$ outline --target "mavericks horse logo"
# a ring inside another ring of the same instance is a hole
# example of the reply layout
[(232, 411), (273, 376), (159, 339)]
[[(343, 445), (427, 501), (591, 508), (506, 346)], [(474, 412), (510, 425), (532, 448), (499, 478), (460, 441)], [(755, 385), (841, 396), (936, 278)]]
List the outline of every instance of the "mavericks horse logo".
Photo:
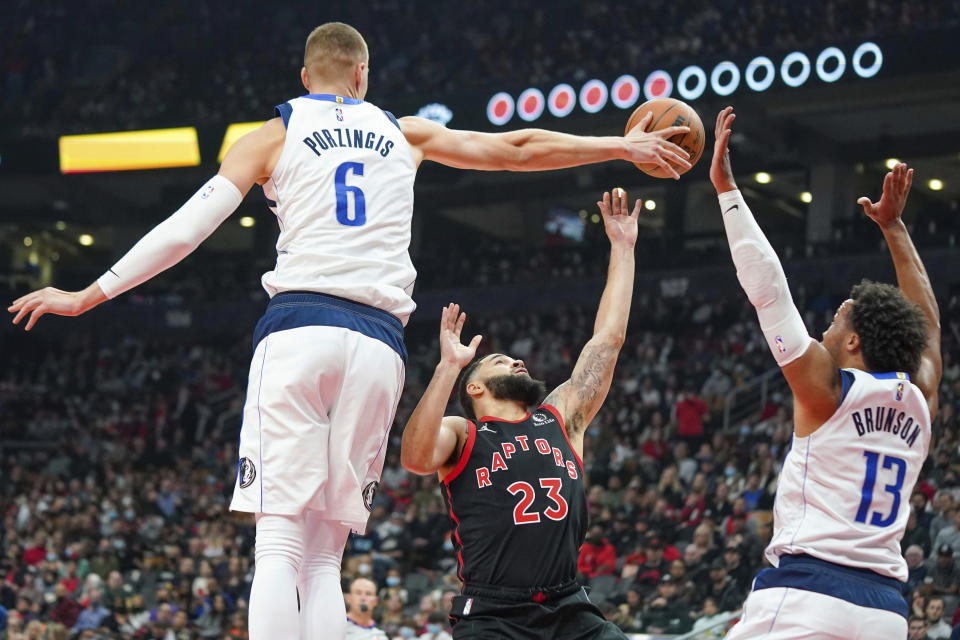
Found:
[(238, 467), (238, 472), (239, 486), (241, 489), (249, 487), (254, 481), (256, 477), (256, 469), (254, 464), (247, 456), (240, 459)]

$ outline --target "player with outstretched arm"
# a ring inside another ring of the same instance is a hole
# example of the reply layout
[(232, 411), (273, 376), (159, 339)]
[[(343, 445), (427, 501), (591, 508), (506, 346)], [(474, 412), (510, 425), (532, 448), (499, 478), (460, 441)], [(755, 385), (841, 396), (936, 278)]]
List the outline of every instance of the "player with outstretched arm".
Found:
[(939, 309), (925, 269), (901, 219), (914, 172), (901, 163), (885, 176), (881, 200), (858, 199), (868, 217), (879, 225), (894, 261), (899, 287), (865, 280), (854, 286), (819, 342), (811, 338), (792, 299), (782, 266), (733, 180), (728, 144), (735, 116), (730, 106), (717, 115), (715, 147), (710, 176), (718, 194), (725, 230), (739, 281), (758, 314), (760, 328), (794, 395), (794, 438), (780, 474), (774, 510), (774, 534), (765, 555), (773, 567), (758, 573), (738, 624), (727, 634), (727, 640), (817, 638), (836, 640), (903, 638), (907, 635), (908, 606), (900, 591), (909, 574), (900, 547), (910, 511), (909, 499), (929, 449), (941, 370)]

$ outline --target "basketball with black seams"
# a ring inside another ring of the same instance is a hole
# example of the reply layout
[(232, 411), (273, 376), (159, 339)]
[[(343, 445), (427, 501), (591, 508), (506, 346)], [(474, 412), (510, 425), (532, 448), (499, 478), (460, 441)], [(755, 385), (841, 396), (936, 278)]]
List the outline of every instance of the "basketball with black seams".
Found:
[[(625, 134), (639, 123), (648, 112), (653, 112), (652, 120), (645, 130), (651, 132), (674, 126), (688, 126), (691, 130), (685, 134), (678, 134), (667, 139), (682, 148), (690, 154), (691, 169), (701, 157), (705, 143), (704, 128), (700, 118), (693, 108), (684, 102), (673, 98), (656, 98), (641, 104), (631, 115), (625, 128)], [(655, 178), (668, 178), (672, 177), (666, 168), (654, 163), (634, 163), (640, 170)], [(682, 174), (689, 170), (681, 166), (673, 165), (678, 174)]]

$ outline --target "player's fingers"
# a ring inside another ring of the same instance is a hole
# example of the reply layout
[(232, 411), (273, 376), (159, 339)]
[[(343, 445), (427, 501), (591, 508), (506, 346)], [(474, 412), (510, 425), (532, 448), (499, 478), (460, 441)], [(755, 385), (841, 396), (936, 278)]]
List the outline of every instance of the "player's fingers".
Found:
[(914, 173), (914, 170), (911, 168), (907, 171), (906, 176), (905, 193), (909, 193), (912, 186), (912, 182)]
[(482, 335), (475, 335), (471, 340), (469, 344), (469, 348), (475, 351), (478, 347), (482, 340)]
[(638, 219), (640, 213), (642, 209), (642, 205), (643, 203), (642, 199), (638, 198), (635, 203), (635, 205), (630, 215), (634, 220)]
[(655, 134), (664, 139), (668, 139), (676, 135), (683, 135), (690, 132), (690, 127), (686, 126), (678, 126), (665, 127), (664, 129), (656, 130)]
[(871, 212), (873, 205), (872, 201), (867, 197), (860, 197), (856, 202), (861, 205), (865, 213), (868, 217), (871, 216)]
[(732, 107), (730, 111), (725, 119), (724, 125), (724, 129), (730, 129), (733, 123), (736, 118), (736, 114), (732, 112)]
[(653, 116), (653, 111), (648, 111), (641, 119), (636, 126), (640, 128), (641, 131), (646, 131), (647, 127), (651, 123)]
[(685, 158), (669, 150), (665, 150), (663, 154), (672, 165), (676, 166), (680, 166), (689, 169), (691, 165)]
[(684, 168), (688, 169), (692, 167), (691, 163), (689, 162), (690, 154), (680, 146), (668, 141), (663, 141), (661, 145), (661, 152), (666, 151), (671, 153), (677, 157), (678, 161)]
[(657, 164), (667, 170), (670, 175), (676, 180), (679, 180), (680, 175), (669, 161), (662, 155), (658, 156)]
[(466, 319), (466, 313), (461, 313), (457, 321), (455, 329), (457, 335), (459, 336), (465, 323)]
[(602, 215), (610, 215), (610, 192), (604, 192), (602, 199), (603, 200), (597, 203), (601, 211)]
[(627, 204), (626, 193), (623, 189), (618, 187), (613, 190), (614, 198), (614, 206), (613, 211), (614, 215), (624, 215)]
[(21, 308), (12, 321), (12, 324), (18, 324), (25, 315), (29, 313), (30, 309), (26, 307)]
[(25, 328), (26, 331), (30, 331), (37, 322), (41, 316), (45, 314), (45, 312), (42, 307), (37, 307), (30, 316), (30, 318)]

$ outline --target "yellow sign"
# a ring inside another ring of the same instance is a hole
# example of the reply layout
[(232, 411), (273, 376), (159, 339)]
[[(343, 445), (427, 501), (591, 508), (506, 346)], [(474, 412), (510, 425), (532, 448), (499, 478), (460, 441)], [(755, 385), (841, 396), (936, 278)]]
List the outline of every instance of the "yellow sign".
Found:
[(59, 139), (60, 167), (62, 173), (96, 172), (194, 166), (201, 164), (197, 132), (194, 127), (177, 128), (97, 134), (63, 136)]
[(228, 127), (217, 158), (218, 162), (222, 162), (229, 148), (240, 138), (250, 132), (262, 126), (264, 122), (259, 122), (236, 123), (228, 125)]

